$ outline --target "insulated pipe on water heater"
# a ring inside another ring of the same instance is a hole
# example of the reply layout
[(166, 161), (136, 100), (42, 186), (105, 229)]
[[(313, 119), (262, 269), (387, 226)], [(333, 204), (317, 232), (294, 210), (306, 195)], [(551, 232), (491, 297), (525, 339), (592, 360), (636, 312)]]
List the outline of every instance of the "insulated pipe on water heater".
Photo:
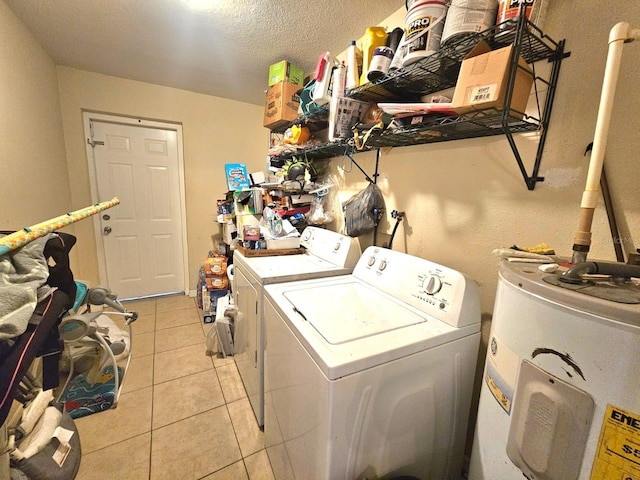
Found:
[(572, 264), (582, 263), (586, 261), (591, 242), (591, 229), (594, 212), (599, 198), (599, 189), (607, 138), (615, 94), (616, 85), (618, 77), (624, 43), (640, 38), (640, 29), (630, 29), (629, 23), (620, 22), (611, 29), (609, 37), (609, 47), (601, 96), (595, 130), (592, 154), (588, 172), (586, 184), (581, 203), (581, 213), (578, 228), (574, 238)]

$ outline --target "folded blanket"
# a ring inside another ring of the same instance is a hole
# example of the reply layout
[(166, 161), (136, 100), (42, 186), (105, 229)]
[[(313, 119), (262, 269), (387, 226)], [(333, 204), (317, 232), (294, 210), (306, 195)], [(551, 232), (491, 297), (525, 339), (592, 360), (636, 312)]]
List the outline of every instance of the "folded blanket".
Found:
[(37, 302), (51, 294), (52, 288), (46, 284), (49, 274), (48, 265), (43, 253), (45, 244), (52, 234), (36, 239), (16, 250), (0, 256), (0, 340), (5, 342), (24, 333), (28, 323), (35, 309)]

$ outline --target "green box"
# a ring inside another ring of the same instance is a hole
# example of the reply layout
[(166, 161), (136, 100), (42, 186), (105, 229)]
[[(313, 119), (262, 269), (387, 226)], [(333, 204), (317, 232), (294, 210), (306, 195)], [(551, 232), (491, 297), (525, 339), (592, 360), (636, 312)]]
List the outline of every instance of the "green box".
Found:
[(304, 85), (304, 71), (299, 67), (285, 60), (280, 61), (280, 62), (270, 65), (269, 70), (269, 80), (268, 85), (270, 86), (282, 82), (287, 82), (302, 86)]

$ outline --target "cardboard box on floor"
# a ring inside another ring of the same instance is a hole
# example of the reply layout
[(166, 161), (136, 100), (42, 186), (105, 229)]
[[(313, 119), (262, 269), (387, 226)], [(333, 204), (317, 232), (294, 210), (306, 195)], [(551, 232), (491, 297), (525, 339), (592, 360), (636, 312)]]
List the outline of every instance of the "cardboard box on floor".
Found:
[[(484, 41), (480, 41), (465, 58), (462, 63), (452, 102), (452, 109), (461, 114), (489, 108), (503, 109), (509, 76), (510, 61), (513, 45), (494, 50)], [(518, 60), (519, 67), (516, 71), (515, 80), (510, 108), (514, 116), (522, 119), (522, 113), (525, 112), (533, 82), (533, 74), (524, 59), (521, 56)]]
[(265, 106), (263, 125), (268, 128), (273, 129), (285, 124), (297, 118), (299, 105), (299, 97), (296, 93), (302, 88), (298, 85), (287, 82), (280, 82), (268, 87)]

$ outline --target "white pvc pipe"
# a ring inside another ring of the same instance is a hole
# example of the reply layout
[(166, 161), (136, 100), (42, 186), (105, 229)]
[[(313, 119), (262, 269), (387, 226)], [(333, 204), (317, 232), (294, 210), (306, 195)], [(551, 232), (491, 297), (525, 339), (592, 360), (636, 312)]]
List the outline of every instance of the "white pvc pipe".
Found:
[(625, 22), (620, 22), (611, 29), (609, 37), (609, 47), (601, 96), (595, 130), (592, 153), (588, 171), (586, 183), (581, 202), (581, 214), (579, 226), (574, 239), (574, 246), (573, 263), (580, 263), (586, 261), (586, 255), (591, 242), (591, 228), (593, 217), (593, 213), (597, 205), (600, 195), (600, 183), (606, 146), (622, 54), (622, 50), (625, 42), (640, 38), (640, 30), (630, 30), (629, 24)]
[(629, 24), (622, 22), (615, 25), (611, 30), (609, 38), (609, 48), (597, 120), (595, 130), (592, 153), (587, 178), (585, 191), (583, 195), (581, 207), (586, 208), (596, 208), (599, 195), (593, 195), (592, 192), (597, 193), (600, 188), (600, 180), (610, 123), (623, 48), (629, 29)]

